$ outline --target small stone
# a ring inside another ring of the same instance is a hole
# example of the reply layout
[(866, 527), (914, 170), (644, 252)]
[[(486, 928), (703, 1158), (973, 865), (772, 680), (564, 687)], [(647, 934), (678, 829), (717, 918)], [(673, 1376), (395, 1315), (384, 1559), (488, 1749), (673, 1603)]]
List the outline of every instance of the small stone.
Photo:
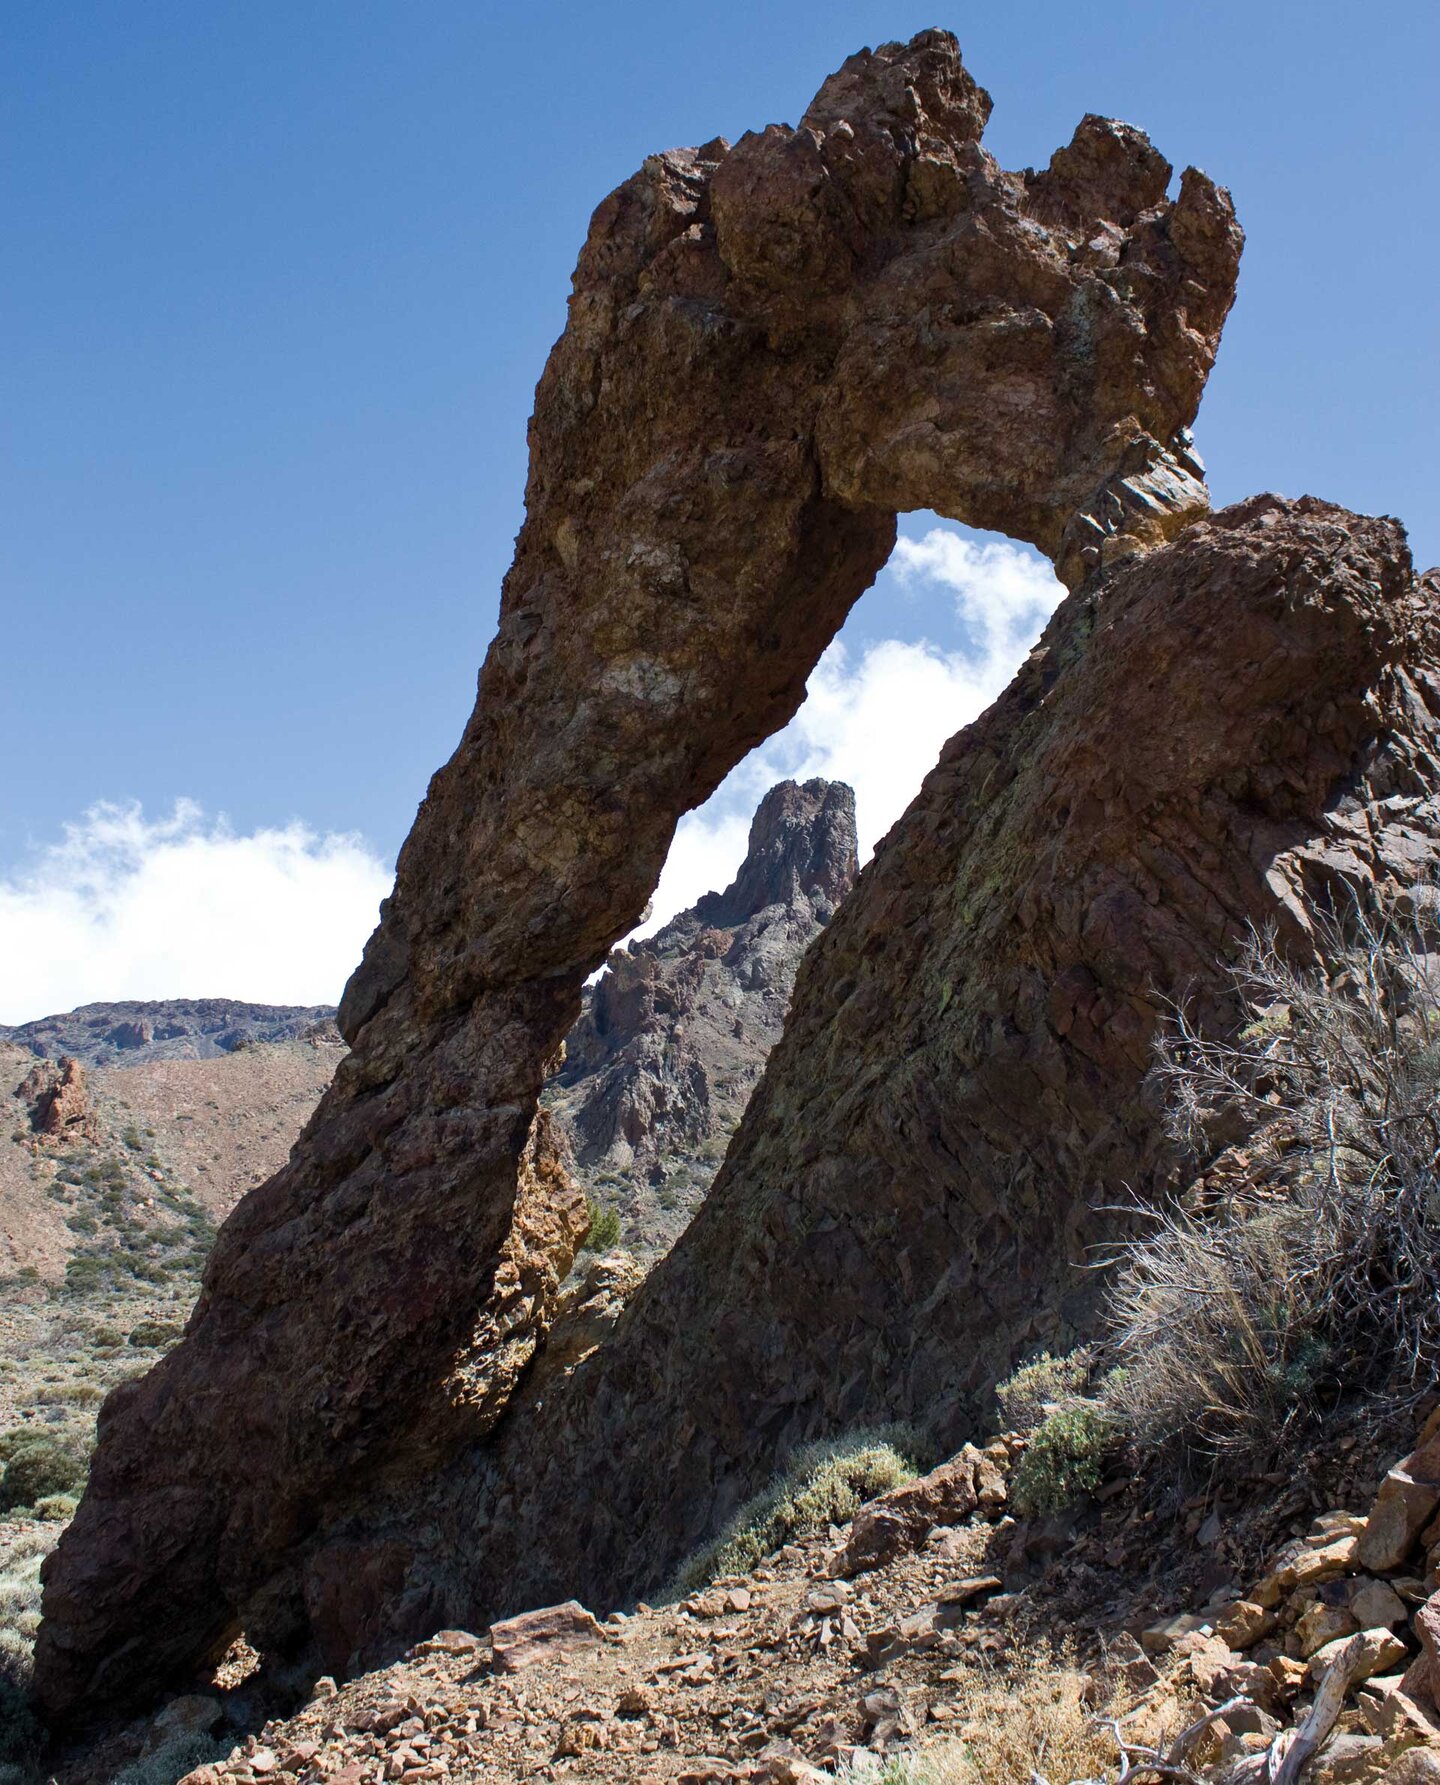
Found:
[(1369, 1785), (1372, 1780), (1377, 1784), (1385, 1775), (1383, 1745), (1378, 1737), (1366, 1734), (1339, 1733), (1332, 1735), (1310, 1763), (1306, 1772), (1307, 1785)]
[(1373, 1504), (1364, 1531), (1358, 1541), (1357, 1558), (1362, 1566), (1373, 1571), (1384, 1571), (1401, 1566), (1440, 1503), (1440, 1435), (1433, 1436), (1386, 1474)]
[(1380, 1628), (1395, 1628), (1406, 1621), (1408, 1614), (1406, 1605), (1386, 1582), (1367, 1581), (1350, 1599), (1349, 1608), (1361, 1629)]
[(1266, 1608), (1254, 1600), (1236, 1600), (1218, 1616), (1215, 1622), (1215, 1633), (1233, 1649), (1243, 1651), (1253, 1646), (1273, 1631), (1278, 1620), (1273, 1609)]
[(447, 1629), (440, 1631), (418, 1646), (417, 1653), (424, 1654), (440, 1653), (452, 1655), (459, 1655), (474, 1652), (482, 1647), (482, 1640), (473, 1634), (462, 1630)]
[(1311, 1605), (1302, 1615), (1294, 1628), (1301, 1658), (1308, 1658), (1327, 1645), (1356, 1632), (1362, 1626), (1348, 1608), (1329, 1605), (1320, 1600)]
[(1400, 1742), (1406, 1745), (1440, 1739), (1440, 1723), (1403, 1690), (1402, 1676), (1375, 1676), (1367, 1682), (1358, 1699), (1360, 1714), (1368, 1730), (1391, 1743)]
[(1267, 1665), (1280, 1693), (1285, 1696), (1293, 1694), (1307, 1678), (1307, 1668), (1303, 1663), (1287, 1655), (1275, 1655)]
[(1385, 1775), (1384, 1785), (1440, 1785), (1440, 1751), (1431, 1746), (1414, 1746), (1398, 1756)]
[(1147, 1654), (1158, 1655), (1167, 1653), (1183, 1635), (1209, 1630), (1206, 1620), (1193, 1614), (1178, 1613), (1153, 1625), (1141, 1632), (1139, 1640)]
[(514, 1673), (551, 1655), (565, 1653), (602, 1641), (600, 1627), (592, 1614), (575, 1600), (526, 1613), (493, 1625), (490, 1632), (496, 1668), (500, 1673)]
[[(1366, 1680), (1403, 1660), (1408, 1652), (1404, 1643), (1388, 1629), (1365, 1630), (1358, 1638), (1361, 1645), (1358, 1664), (1352, 1675), (1352, 1681)], [(1334, 1660), (1353, 1638), (1340, 1637), (1324, 1645), (1310, 1656), (1307, 1671), (1310, 1678), (1317, 1686)]]

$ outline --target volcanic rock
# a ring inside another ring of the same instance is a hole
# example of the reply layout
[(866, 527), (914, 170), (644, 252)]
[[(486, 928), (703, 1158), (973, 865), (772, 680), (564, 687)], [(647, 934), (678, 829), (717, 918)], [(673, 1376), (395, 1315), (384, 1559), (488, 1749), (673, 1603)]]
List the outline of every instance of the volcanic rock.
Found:
[(576, 1177), (608, 1202), (620, 1202), (627, 1241), (649, 1252), (669, 1245), (709, 1186), (772, 1048), (780, 1037), (799, 961), (853, 883), (857, 869), (854, 792), (843, 784), (814, 780), (801, 786), (787, 780), (770, 789), (754, 815), (746, 858), (730, 888), (706, 895), (653, 936), (613, 952), (567, 1040), (564, 1065), (547, 1088), (546, 1101), (570, 1138)]
[[(1196, 1021), (1219, 1033), (1240, 1016), (1225, 962), (1268, 925), (1299, 955), (1313, 946), (1311, 912), (1432, 876), (1440, 853), (1440, 614), (1415, 579), (1400, 527), (1315, 501), (1259, 496), (1069, 595), (1009, 691), (958, 735), (802, 965), (789, 1022), (710, 1193), (685, 1235), (635, 1295), (622, 1322), (527, 1425), (453, 1471), (454, 1523), (436, 1555), (458, 1552), (462, 1532), (504, 1527), (491, 1562), (482, 1543), (469, 1549), (456, 1617), (574, 1594), (592, 1605), (650, 1593), (803, 1442), (900, 1419), (930, 1429), (944, 1454), (989, 1419), (989, 1391), (1024, 1347), (1066, 1348), (1094, 1317), (1096, 1251), (1128, 1229), (1119, 1204), (1164, 1195), (1177, 1181), (1150, 1068), (1155, 1030), (1174, 998), (1187, 998)], [(1288, 1590), (1351, 1570), (1358, 1540), (1351, 1533), (1298, 1559)]]
[[(681, 815), (795, 711), (819, 655), (892, 550), (896, 511), (923, 508), (1034, 542), (1083, 594), (987, 729), (952, 746), (907, 829), (843, 939), (804, 969), (783, 1072), (770, 1071), (726, 1194), (678, 1269), (616, 1327), (615, 1415), (645, 1378), (659, 1398), (605, 1464), (621, 1491), (521, 1561), (530, 1574), (653, 1572), (677, 1542), (710, 1523), (794, 1436), (886, 1400), (924, 1406), (1012, 1349), (1054, 1278), (1079, 1186), (1051, 1170), (1081, 1160), (1086, 1183), (1151, 1143), (1106, 1144), (1136, 1122), (1154, 943), (1166, 944), (1161, 981), (1196, 972), (1276, 895), (1223, 902), (1274, 870), (1224, 852), (1310, 838), (1332, 787), (1384, 750), (1403, 571), (1394, 529), (1280, 512), (1209, 528), (1160, 569), (1109, 575), (1204, 515), (1207, 495), (1187, 435), (1234, 291), (1241, 237), (1228, 196), (1193, 168), (1168, 200), (1169, 166), (1138, 130), (1090, 116), (1043, 173), (1006, 173), (979, 143), (990, 105), (945, 32), (851, 57), (799, 123), (654, 156), (598, 208), (576, 271), (569, 318), (538, 388), (524, 523), (470, 725), (425, 797), (377, 928), (338, 1013), (350, 1052), (285, 1168), (245, 1198), (223, 1228), (184, 1340), (146, 1377), (111, 1394), (83, 1505), (48, 1564), (35, 1690), (52, 1717), (147, 1700), (241, 1630), (275, 1660), (363, 1639), (414, 1640), (480, 1587), (428, 1553), (421, 1502), (467, 1478), (533, 1329), (542, 1335), (575, 1226), (557, 1211), (551, 1261), (513, 1258), (539, 1185), (565, 1197), (535, 1110), (588, 978), (640, 916)], [(569, 1376), (553, 1460), (588, 1458), (609, 1412), (570, 1400), (594, 1358)], [(970, 850), (984, 874), (956, 877), (961, 836), (1007, 829), (1018, 856)], [(669, 1306), (687, 1315), (643, 1367), (627, 1338)], [(1134, 801), (1176, 818), (1142, 862)], [(573, 1561), (591, 1520), (622, 1527), (612, 1554)], [(716, 1392), (720, 1353), (733, 1375), (757, 1366), (732, 1410)], [(954, 1309), (979, 1310), (993, 1282), (985, 1343), (972, 1346)], [(1195, 835), (1214, 877), (1203, 899), (1183, 852)], [(483, 1574), (516, 1549), (499, 1529), (472, 1564)], [(798, 1340), (792, 1364), (756, 1346), (780, 1328)], [(1073, 892), (1044, 868), (1057, 851), (1083, 874)], [(936, 1064), (953, 1073), (954, 1107), (934, 1111)], [(491, 1384), (473, 1342), (504, 1333)], [(1050, 742), (1048, 798), (1024, 768)], [(682, 1383), (700, 1395), (686, 1434), (676, 1409)], [(553, 1476), (525, 1518), (554, 1518)], [(1040, 705), (1073, 665), (1053, 724)], [(1003, 1145), (996, 1126), (1019, 1103), (1021, 1132)], [(1198, 724), (1201, 702), (1221, 708), (1212, 744)], [(814, 1144), (799, 1140), (798, 1068)], [(842, 1133), (858, 1141), (853, 1169), (835, 1160)], [(767, 1276), (788, 1300), (753, 1306)], [(1124, 874), (1097, 871), (1125, 839)]]
[(57, 1143), (94, 1138), (98, 1131), (97, 1119), (90, 1102), (84, 1068), (76, 1059), (66, 1056), (54, 1065), (41, 1063), (30, 1070), (15, 1091), (15, 1096), (29, 1107), (31, 1129), (46, 1141)]

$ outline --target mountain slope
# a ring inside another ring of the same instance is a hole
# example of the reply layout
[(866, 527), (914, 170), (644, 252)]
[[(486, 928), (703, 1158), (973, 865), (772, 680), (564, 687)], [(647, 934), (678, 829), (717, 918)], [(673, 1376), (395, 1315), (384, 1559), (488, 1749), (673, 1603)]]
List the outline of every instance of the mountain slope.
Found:
[(625, 1242), (646, 1253), (668, 1248), (706, 1192), (783, 1026), (799, 962), (854, 881), (857, 870), (854, 795), (848, 786), (814, 779), (802, 785), (784, 781), (769, 791), (754, 815), (746, 858), (730, 888), (707, 894), (653, 936), (612, 953), (606, 972), (587, 993), (583, 1014), (567, 1039), (565, 1060), (544, 1098), (570, 1137), (576, 1173), (602, 1207), (618, 1207)]

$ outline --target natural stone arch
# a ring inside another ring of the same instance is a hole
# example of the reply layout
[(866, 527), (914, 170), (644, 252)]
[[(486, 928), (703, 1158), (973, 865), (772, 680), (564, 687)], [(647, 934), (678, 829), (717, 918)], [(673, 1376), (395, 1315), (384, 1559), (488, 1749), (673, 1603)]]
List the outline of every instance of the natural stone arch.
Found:
[[(1169, 537), (1207, 505), (1186, 437), (1232, 296), (1241, 238), (1227, 196), (1192, 169), (1168, 202), (1169, 167), (1137, 130), (1088, 117), (1043, 173), (1004, 173), (978, 142), (990, 107), (946, 32), (855, 56), (824, 86), (801, 125), (654, 157), (598, 209), (576, 273), (569, 321), (537, 391), (526, 513), (474, 713), (454, 758), (436, 775), (399, 862), (396, 888), (341, 1005), (352, 1052), (283, 1171), (248, 1196), (223, 1229), (184, 1342), (146, 1378), (110, 1396), (87, 1495), (47, 1572), (37, 1689), (52, 1714), (144, 1700), (243, 1625), (265, 1649), (299, 1652), (322, 1616), (360, 1647), (374, 1603), (404, 1597), (407, 1547), (366, 1526), (366, 1507), (420, 1479), (494, 1424), (535, 1344), (584, 1220), (535, 1116), (545, 1065), (577, 1012), (580, 985), (637, 916), (656, 880), (678, 818), (797, 708), (813, 663), (891, 551), (896, 509), (922, 507), (1032, 541), (1070, 580)], [(338, 1531), (366, 1533), (348, 1564)]]

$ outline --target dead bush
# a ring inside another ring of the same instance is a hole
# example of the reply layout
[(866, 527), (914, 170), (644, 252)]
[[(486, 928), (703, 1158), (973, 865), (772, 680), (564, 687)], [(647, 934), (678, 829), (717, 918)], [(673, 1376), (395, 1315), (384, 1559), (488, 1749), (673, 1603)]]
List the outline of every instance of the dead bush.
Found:
[(1158, 1215), (1151, 1230), (1121, 1249), (1109, 1296), (1113, 1346), (1121, 1367), (1102, 1395), (1142, 1447), (1178, 1445), (1203, 1451), (1265, 1451), (1323, 1395), (1357, 1391), (1400, 1400), (1431, 1384), (1440, 1365), (1440, 961), (1432, 953), (1436, 899), (1431, 893), (1384, 919), (1357, 906), (1319, 930), (1315, 960), (1297, 965), (1280, 953), (1273, 936), (1254, 936), (1234, 975), (1248, 1020), (1233, 1039), (1206, 1035), (1180, 1010), (1160, 1044), (1157, 1070), (1166, 1089), (1172, 1134), (1203, 1161), (1236, 1136), (1247, 1136), (1246, 1157), (1218, 1176), (1240, 1186)]

